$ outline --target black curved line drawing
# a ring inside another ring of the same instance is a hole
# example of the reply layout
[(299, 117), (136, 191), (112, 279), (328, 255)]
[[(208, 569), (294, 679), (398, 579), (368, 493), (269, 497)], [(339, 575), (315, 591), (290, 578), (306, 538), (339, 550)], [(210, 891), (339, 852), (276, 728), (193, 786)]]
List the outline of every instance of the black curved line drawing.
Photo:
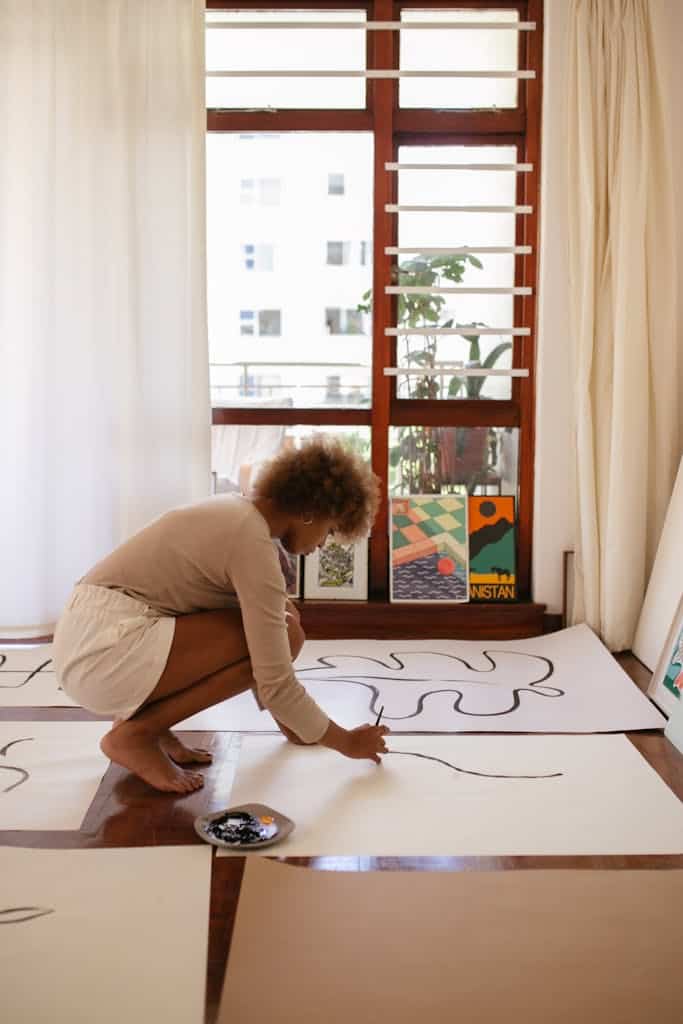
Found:
[(20, 923), (33, 920), (56, 912), (54, 908), (48, 908), (33, 906), (25, 907), (13, 907), (0, 909), (0, 925), (8, 925)]
[(409, 756), (437, 762), (456, 771), (456, 772), (485, 778), (500, 779), (527, 779), (531, 780), (557, 778), (563, 776), (564, 772), (558, 772), (541, 775), (519, 775), (497, 774), (487, 773), (464, 769), (457, 766), (440, 758), (415, 752), (388, 750), (387, 754), (399, 756)]
[[(442, 657), (459, 663), (472, 672), (482, 674), (496, 671), (497, 663), (491, 654), (500, 654), (520, 656), (541, 661), (545, 667), (544, 674), (527, 685), (512, 688), (512, 704), (500, 711), (488, 712), (473, 712), (465, 710), (462, 706), (465, 696), (462, 690), (452, 687), (424, 691), (418, 699), (415, 711), (406, 715), (383, 715), (386, 721), (402, 721), (417, 717), (422, 713), (426, 698), (441, 693), (457, 694), (457, 698), (453, 704), (453, 711), (466, 716), (478, 718), (499, 717), (513, 713), (521, 704), (520, 694), (526, 692), (543, 697), (554, 698), (564, 696), (566, 692), (558, 687), (541, 685), (554, 674), (554, 663), (544, 656), (516, 651), (503, 651), (492, 649), (481, 652), (489, 663), (489, 668), (475, 668), (464, 659), (444, 652), (427, 651), (391, 652), (388, 656), (389, 663), (380, 659), (362, 655), (333, 654), (319, 657), (316, 666), (297, 669), (297, 675), (301, 676), (336, 667), (332, 658), (356, 658), (376, 664), (386, 669), (401, 672), (406, 668), (399, 655), (428, 655)], [(372, 695), (368, 713), (376, 714), (380, 693), (378, 687), (364, 680), (380, 679), (384, 682), (434, 682), (433, 678), (422, 677), (392, 676), (388, 677), (368, 674), (351, 675), (345, 673), (338, 676), (328, 676), (318, 682), (345, 682), (362, 686), (371, 691)], [(489, 680), (470, 680), (446, 679), (439, 682), (484, 683)]]
[[(17, 689), (25, 686), (47, 666), (51, 664), (50, 659), (40, 665), (29, 673), (25, 679), (18, 683), (11, 684), (9, 683), (0, 682), (0, 689)], [(3, 661), (0, 665), (4, 663)]]
[[(0, 770), (10, 771), (18, 773), (21, 777), (19, 781), (1, 790), (0, 793), (7, 793), (17, 788), (29, 779), (30, 774), (26, 769), (15, 766), (7, 765), (0, 765)], [(16, 744), (24, 742), (33, 741), (34, 737), (26, 737), (13, 740), (0, 749), (0, 756), (4, 757), (9, 749)]]

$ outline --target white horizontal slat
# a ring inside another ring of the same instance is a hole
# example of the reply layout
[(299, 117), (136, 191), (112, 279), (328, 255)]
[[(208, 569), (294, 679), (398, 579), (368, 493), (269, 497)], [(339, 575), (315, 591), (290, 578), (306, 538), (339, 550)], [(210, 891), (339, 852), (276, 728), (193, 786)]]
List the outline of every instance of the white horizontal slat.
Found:
[(525, 295), (532, 295), (532, 287), (467, 287), (463, 286), (445, 287), (413, 286), (385, 286), (385, 294), (466, 294)]
[(384, 367), (383, 372), (385, 376), (444, 376), (455, 374), (465, 377), (484, 377), (491, 376), (514, 377), (529, 377), (529, 369), (504, 369), (468, 368), (454, 364), (452, 365), (443, 365), (439, 367), (418, 369), (408, 368)]
[(469, 325), (461, 328), (385, 328), (384, 335), (389, 336), (440, 335), (457, 335), (464, 336), (479, 335), (529, 336), (531, 332), (529, 327), (511, 328), (482, 327)]
[(476, 70), (466, 71), (429, 70), (403, 71), (391, 69), (351, 70), (291, 70), (228, 70), (206, 71), (206, 77), (211, 78), (351, 78), (374, 79), (423, 78), (467, 78), (478, 79), (482, 78), (501, 79), (535, 79), (535, 72), (527, 70), (517, 71), (482, 71)]
[(394, 255), (412, 253), (418, 254), (433, 255), (441, 254), (446, 255), (486, 254), (531, 254), (533, 247), (526, 245), (519, 246), (472, 246), (450, 247), (411, 246), (403, 247), (387, 246), (384, 250), (385, 255)]
[(391, 213), (406, 212), (457, 212), (466, 213), (470, 212), (477, 213), (503, 213), (530, 214), (534, 208), (528, 205), (510, 206), (498, 206), (476, 205), (463, 206), (439, 205), (419, 205), (385, 204), (385, 212)]
[(426, 164), (385, 162), (385, 170), (389, 171), (412, 170), (465, 170), (488, 171), (513, 171), (521, 173), (533, 171), (533, 164), (529, 163), (470, 163)]
[(532, 21), (526, 22), (463, 22), (459, 23), (449, 21), (419, 22), (369, 21), (365, 22), (353, 21), (339, 22), (323, 21), (214, 21), (206, 20), (206, 29), (248, 29), (252, 30), (275, 29), (355, 30), (382, 31), (423, 30), (431, 29), (531, 31), (536, 30), (536, 23)]

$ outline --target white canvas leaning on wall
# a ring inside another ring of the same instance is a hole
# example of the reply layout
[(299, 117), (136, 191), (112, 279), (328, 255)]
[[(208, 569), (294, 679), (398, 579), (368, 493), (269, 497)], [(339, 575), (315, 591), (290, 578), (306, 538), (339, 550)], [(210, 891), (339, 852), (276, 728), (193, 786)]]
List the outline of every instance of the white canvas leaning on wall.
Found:
[(648, 690), (649, 695), (668, 717), (674, 715), (683, 701), (683, 597), (682, 595), (672, 622)]
[(681, 568), (683, 561), (683, 462), (682, 458), (669, 505), (633, 643), (633, 653), (653, 672), (660, 657), (669, 627), (681, 596)]

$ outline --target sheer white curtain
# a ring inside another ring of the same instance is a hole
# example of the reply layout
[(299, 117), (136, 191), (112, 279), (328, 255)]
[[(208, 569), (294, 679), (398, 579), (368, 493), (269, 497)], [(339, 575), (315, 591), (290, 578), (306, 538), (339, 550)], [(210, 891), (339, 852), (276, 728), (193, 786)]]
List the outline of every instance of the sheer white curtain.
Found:
[(678, 426), (678, 358), (675, 319), (676, 254), (674, 246), (671, 165), (648, 0), (571, 0), (568, 97), (568, 136), (571, 306), (576, 372), (576, 453), (578, 508), (574, 621), (587, 621), (613, 651), (631, 646), (658, 535), (661, 529), (680, 454)]
[(210, 415), (205, 290), (205, 231), (203, 2), (191, 0), (0, 0), (0, 433), (2, 448), (0, 479), (0, 636), (38, 635), (50, 630), (74, 581), (97, 560), (150, 519), (174, 505), (210, 494)]

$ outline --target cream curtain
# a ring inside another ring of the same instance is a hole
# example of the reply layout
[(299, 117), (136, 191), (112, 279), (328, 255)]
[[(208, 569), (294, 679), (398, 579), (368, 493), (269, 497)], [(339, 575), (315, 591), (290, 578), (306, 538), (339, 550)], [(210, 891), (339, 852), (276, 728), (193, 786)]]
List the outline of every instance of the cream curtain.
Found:
[(2, 471), (0, 475), (0, 636), (38, 635), (50, 630), (74, 581), (108, 551), (164, 509), (210, 494), (210, 422), (205, 287), (204, 59), (203, 2), (191, 0), (0, 0), (0, 318)]
[(671, 165), (648, 0), (571, 0), (569, 49), (567, 158), (569, 165), (570, 279), (575, 366), (576, 458), (578, 508), (574, 621), (587, 621), (613, 651), (630, 647), (680, 455), (677, 382), (679, 373), (675, 321), (676, 256), (674, 246)]

